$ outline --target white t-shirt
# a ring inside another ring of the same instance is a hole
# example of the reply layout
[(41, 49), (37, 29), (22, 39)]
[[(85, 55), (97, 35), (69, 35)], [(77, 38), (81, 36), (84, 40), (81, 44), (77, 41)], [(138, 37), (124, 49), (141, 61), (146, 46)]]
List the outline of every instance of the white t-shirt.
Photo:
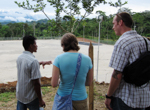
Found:
[(28, 51), (24, 51), (18, 58), (16, 62), (17, 62), (17, 69), (18, 79), (16, 89), (16, 94), (17, 100), (25, 104), (29, 103), (38, 97), (36, 96), (38, 95), (36, 95), (32, 81), (32, 80), (37, 79), (39, 79), (40, 81), (41, 76), (40, 71), (40, 67), (39, 63), (32, 53)]

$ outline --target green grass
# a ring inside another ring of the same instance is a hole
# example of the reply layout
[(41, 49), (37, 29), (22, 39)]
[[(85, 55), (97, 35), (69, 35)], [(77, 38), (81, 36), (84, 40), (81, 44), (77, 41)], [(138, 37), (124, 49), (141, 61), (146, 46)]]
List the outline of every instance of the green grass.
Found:
[(42, 94), (45, 95), (46, 93), (50, 92), (50, 87), (43, 87), (41, 88), (42, 90)]
[(2, 107), (6, 107), (8, 105), (6, 104), (1, 104)]
[(4, 92), (6, 93), (1, 93), (0, 96), (0, 101), (3, 102), (7, 102), (13, 100), (16, 96), (15, 97), (15, 92)]
[[(11, 101), (16, 98), (16, 92), (3, 92), (5, 93), (0, 93), (0, 102), (6, 102)], [(46, 87), (42, 87), (41, 90), (42, 88), (42, 94), (44, 95), (48, 93), (52, 93), (54, 91), (52, 91), (50, 86)], [(0, 106), (4, 106), (6, 105), (2, 105)], [(55, 90), (57, 89), (56, 87)]]
[(106, 97), (101, 95), (103, 94), (99, 94), (99, 98), (100, 100), (104, 100), (105, 98)]
[[(0, 102), (6, 102), (11, 101), (16, 98), (16, 92), (6, 92), (4, 93), (0, 93)], [(46, 87), (41, 87), (42, 91), (43, 96), (44, 95), (48, 93), (52, 94), (53, 93), (55, 96), (55, 93), (52, 92), (56, 91), (57, 91), (58, 87), (56, 88), (54, 88), (50, 86)], [(104, 100), (105, 99), (105, 95), (104, 97), (101, 93), (98, 92), (95, 86), (94, 87), (94, 98), (98, 99), (99, 100)], [(52, 97), (48, 100), (53, 101), (54, 97), (53, 94)], [(89, 94), (89, 89), (90, 88), (86, 87), (87, 91), (88, 96)], [(0, 105), (3, 106), (5, 106), (5, 104)]]

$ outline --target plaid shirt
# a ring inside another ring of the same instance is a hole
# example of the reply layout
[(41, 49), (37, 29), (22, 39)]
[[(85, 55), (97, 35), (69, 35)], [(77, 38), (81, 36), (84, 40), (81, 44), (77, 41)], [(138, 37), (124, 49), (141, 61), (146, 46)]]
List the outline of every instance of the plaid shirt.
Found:
[[(114, 48), (110, 62), (109, 66), (121, 72), (122, 72), (125, 66), (129, 63), (129, 64), (133, 62), (139, 57), (140, 53), (140, 51), (143, 52), (147, 51), (146, 50), (146, 45), (144, 40), (141, 36), (137, 34), (137, 32), (132, 30), (132, 31), (125, 32), (118, 40), (114, 46)], [(128, 83), (127, 83), (122, 79), (120, 84), (119, 86), (113, 95), (115, 97), (117, 97), (123, 100), (124, 103), (133, 108), (145, 108), (149, 106), (150, 106), (150, 83), (145, 87), (135, 87), (135, 86)], [(148, 44), (149, 52), (150, 50), (150, 41), (147, 40)], [(145, 83), (144, 85), (141, 86), (145, 86)]]

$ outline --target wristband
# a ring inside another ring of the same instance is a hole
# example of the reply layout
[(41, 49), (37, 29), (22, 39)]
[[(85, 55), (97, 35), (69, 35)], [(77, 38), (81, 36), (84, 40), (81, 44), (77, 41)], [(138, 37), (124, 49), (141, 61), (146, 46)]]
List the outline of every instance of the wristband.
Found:
[(106, 98), (111, 99), (114, 97), (112, 96), (108, 96), (106, 93), (105, 97), (106, 95)]

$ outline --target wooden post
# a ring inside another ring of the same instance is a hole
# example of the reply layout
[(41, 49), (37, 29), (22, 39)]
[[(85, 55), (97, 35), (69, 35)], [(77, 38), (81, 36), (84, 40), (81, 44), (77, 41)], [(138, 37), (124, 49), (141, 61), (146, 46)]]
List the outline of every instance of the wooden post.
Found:
[[(94, 80), (91, 85), (89, 87), (89, 110), (94, 110), (94, 95), (93, 97), (94, 91), (93, 92), (94, 89), (94, 83), (93, 85)], [(90, 41), (89, 50), (89, 57), (91, 58), (92, 62), (93, 65), (94, 63), (93, 62), (93, 46), (91, 42)], [(94, 70), (94, 65), (93, 66), (93, 70)], [(93, 72), (93, 73), (94, 73), (95, 72)], [(94, 77), (93, 76), (93, 78), (94, 78)]]

